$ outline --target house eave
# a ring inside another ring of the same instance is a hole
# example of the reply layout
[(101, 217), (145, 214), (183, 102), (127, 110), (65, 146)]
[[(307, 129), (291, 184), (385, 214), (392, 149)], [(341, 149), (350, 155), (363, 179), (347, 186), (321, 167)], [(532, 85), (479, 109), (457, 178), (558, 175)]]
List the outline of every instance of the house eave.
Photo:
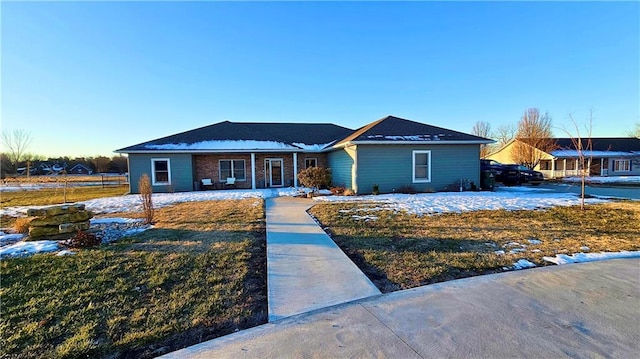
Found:
[(334, 146), (333, 148), (339, 148), (339, 146), (358, 145), (458, 145), (463, 144), (474, 145), (489, 144), (494, 142), (494, 141), (458, 140), (432, 140), (428, 141), (351, 141)]
[(292, 153), (320, 153), (324, 151), (322, 150), (289, 149), (227, 149), (229, 150), (221, 149), (210, 150), (204, 149), (199, 150), (120, 150), (114, 151), (115, 153), (136, 154), (199, 154), (222, 153)]

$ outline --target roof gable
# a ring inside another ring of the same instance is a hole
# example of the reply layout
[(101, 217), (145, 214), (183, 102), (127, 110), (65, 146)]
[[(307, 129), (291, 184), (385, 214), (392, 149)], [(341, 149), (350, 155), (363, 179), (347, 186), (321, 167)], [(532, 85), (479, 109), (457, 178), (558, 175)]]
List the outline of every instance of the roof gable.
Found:
[(391, 116), (388, 116), (362, 127), (346, 138), (338, 143), (342, 144), (350, 142), (355, 143), (361, 143), (365, 142), (369, 143), (408, 142), (461, 142), (490, 143), (492, 140), (456, 131)]

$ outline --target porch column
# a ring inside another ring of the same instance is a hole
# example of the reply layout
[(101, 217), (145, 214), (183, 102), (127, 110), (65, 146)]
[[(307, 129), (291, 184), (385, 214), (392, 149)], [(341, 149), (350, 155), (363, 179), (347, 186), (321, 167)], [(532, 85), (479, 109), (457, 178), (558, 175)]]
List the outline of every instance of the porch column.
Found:
[(256, 189), (256, 174), (255, 157), (255, 153), (251, 153), (251, 174), (252, 172), (251, 179), (252, 189)]
[(601, 158), (600, 169), (600, 176), (604, 176), (604, 158)]
[(556, 160), (557, 159), (553, 158), (551, 160), (551, 174), (550, 178), (555, 178), (555, 164)]
[(576, 173), (575, 176), (580, 176), (580, 171), (582, 170), (580, 164), (579, 159), (576, 159), (575, 162)]
[(297, 154), (295, 151), (293, 154), (293, 164), (294, 182), (294, 187), (298, 188), (298, 179), (297, 177), (298, 173), (297, 162)]
[(563, 177), (566, 177), (566, 173), (567, 167), (566, 169), (567, 162), (566, 157), (563, 161)]

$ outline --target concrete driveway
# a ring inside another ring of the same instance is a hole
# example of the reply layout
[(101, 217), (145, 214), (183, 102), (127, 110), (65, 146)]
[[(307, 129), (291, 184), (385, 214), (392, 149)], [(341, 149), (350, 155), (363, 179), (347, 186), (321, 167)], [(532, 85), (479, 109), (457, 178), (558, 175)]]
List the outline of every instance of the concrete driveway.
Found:
[(635, 358), (640, 351), (640, 259), (622, 259), (599, 262), (548, 267), (462, 279), (374, 297), (295, 316), (199, 344), (167, 355), (166, 358), (344, 358), (348, 357), (411, 358), (451, 357), (458, 358), (502, 358), (525, 357), (538, 358), (557, 357), (588, 358), (598, 357)]
[[(598, 196), (621, 198), (637, 200), (640, 200), (640, 187), (636, 186), (619, 186), (603, 184), (597, 185), (589, 185), (585, 187), (585, 193), (589, 195)], [(548, 189), (560, 193), (574, 193), (579, 195), (581, 192), (581, 188), (580, 183), (544, 183), (535, 188)]]

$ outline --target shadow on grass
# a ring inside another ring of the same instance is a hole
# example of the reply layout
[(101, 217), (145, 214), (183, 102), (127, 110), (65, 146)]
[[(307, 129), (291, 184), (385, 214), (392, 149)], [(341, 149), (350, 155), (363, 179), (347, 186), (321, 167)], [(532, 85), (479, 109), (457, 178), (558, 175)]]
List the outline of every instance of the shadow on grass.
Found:
[(383, 293), (451, 280), (498, 272), (502, 272), (504, 266), (510, 266), (512, 262), (509, 256), (499, 256), (494, 253), (495, 247), (488, 245), (481, 241), (438, 238), (401, 238), (349, 237), (337, 236), (333, 239), (347, 255), (369, 278)]
[(78, 251), (76, 255), (63, 257), (47, 254), (1, 262), (3, 310), (0, 326), (12, 330), (2, 335), (0, 343), (0, 357), (29, 358), (74, 357), (118, 358), (149, 358), (267, 322), (266, 257), (266, 240), (264, 231), (204, 231), (156, 228), (128, 237), (109, 245)]

